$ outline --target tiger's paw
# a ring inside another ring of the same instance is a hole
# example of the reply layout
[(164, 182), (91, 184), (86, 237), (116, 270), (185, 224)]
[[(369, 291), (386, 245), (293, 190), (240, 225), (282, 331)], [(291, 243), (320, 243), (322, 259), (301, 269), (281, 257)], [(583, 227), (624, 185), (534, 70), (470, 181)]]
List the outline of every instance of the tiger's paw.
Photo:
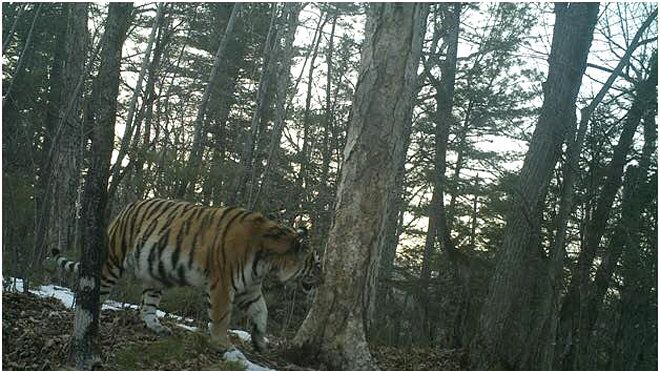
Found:
[(255, 350), (258, 352), (262, 353), (267, 351), (268, 349), (268, 343), (265, 337), (266, 336), (260, 335), (252, 334), (252, 344)]
[(223, 354), (226, 352), (231, 351), (235, 349), (231, 342), (227, 339), (216, 338), (212, 337), (210, 341), (210, 347), (215, 351), (221, 354)]
[(173, 331), (169, 328), (165, 326), (161, 325), (156, 327), (150, 328), (155, 334), (161, 337), (168, 337), (172, 335)]

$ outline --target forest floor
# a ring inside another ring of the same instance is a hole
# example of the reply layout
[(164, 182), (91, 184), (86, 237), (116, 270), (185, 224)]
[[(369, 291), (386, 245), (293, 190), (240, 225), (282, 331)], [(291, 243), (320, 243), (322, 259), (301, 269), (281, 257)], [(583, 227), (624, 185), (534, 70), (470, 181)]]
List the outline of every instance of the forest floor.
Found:
[[(241, 331), (234, 331), (229, 335), (237, 351), (225, 354), (209, 351), (208, 336), (183, 323), (180, 318), (168, 316), (160, 320), (174, 331), (173, 336), (164, 338), (156, 336), (145, 329), (137, 311), (131, 307), (121, 310), (104, 309), (101, 314), (100, 343), (104, 370), (223, 370), (232, 371), (247, 370), (256, 371), (281, 370), (300, 371), (315, 370), (315, 368), (296, 366), (284, 358), (283, 341), (271, 338), (272, 349), (265, 353), (255, 353), (249, 342), (249, 334)], [(74, 312), (59, 299), (3, 290), (2, 299), (2, 368), (9, 370), (61, 370), (67, 357)], [(383, 370), (441, 370), (454, 371), (463, 370), (464, 352), (434, 348), (401, 348), (378, 346), (371, 349), (378, 366)]]

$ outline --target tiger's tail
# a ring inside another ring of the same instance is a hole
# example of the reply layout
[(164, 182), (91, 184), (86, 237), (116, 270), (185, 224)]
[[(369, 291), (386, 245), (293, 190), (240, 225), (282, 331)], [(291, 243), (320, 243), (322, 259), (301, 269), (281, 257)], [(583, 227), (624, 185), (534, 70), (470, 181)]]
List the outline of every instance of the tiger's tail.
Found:
[(78, 275), (80, 268), (80, 262), (76, 262), (68, 259), (60, 255), (60, 250), (54, 247), (51, 251), (53, 257), (60, 268), (65, 271), (74, 273)]

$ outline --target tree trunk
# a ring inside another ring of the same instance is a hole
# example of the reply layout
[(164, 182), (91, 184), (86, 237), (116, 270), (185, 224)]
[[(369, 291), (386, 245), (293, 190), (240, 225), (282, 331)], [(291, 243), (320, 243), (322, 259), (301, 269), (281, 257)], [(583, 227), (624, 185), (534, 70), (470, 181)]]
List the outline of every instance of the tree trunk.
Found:
[(114, 191), (118, 185), (120, 179), (119, 174), (122, 167), (122, 163), (129, 150), (132, 135), (134, 130), (137, 125), (133, 124), (138, 102), (138, 98), (142, 92), (142, 84), (148, 69), (151, 69), (151, 51), (156, 39), (156, 34), (161, 22), (165, 5), (162, 3), (157, 4), (157, 13), (154, 19), (144, 55), (134, 90), (129, 103), (127, 115), (125, 121), (124, 131), (118, 151), (117, 159), (111, 169), (112, 181), (108, 197), (112, 198)]
[(325, 265), (325, 282), (318, 290), (310, 312), (294, 339), (294, 346), (303, 350), (306, 355), (319, 359), (331, 369), (354, 370), (377, 369), (371, 358), (365, 336), (365, 328), (375, 295), (375, 281), (380, 255), (379, 235), (384, 221), (383, 217), (394, 183), (399, 160), (403, 155), (404, 125), (412, 111), (417, 69), (428, 11), (426, 4), (374, 4), (369, 7), (366, 38), (364, 44), (358, 85), (354, 98), (350, 125), (344, 155), (345, 160), (338, 185), (336, 213), (326, 248)]
[(431, 266), (431, 259), (435, 245), (436, 237), (440, 237), (440, 241), (443, 249), (449, 250), (454, 248), (450, 235), (444, 203), (444, 193), (446, 185), (446, 158), (450, 127), (454, 124), (452, 115), (456, 69), (458, 42), (460, 23), (461, 4), (452, 4), (448, 10), (446, 26), (448, 30), (446, 43), (448, 48), (446, 57), (440, 66), (441, 72), (441, 81), (434, 80), (433, 84), (437, 91), (436, 96), (436, 112), (434, 116), (435, 126), (435, 148), (433, 193), (429, 209), (429, 223), (424, 248), (419, 286), (417, 296), (421, 303), (423, 315), (422, 319), (424, 335), (428, 335), (428, 340), (432, 340), (428, 296), (427, 292), (430, 278)]
[(550, 364), (544, 343), (547, 331), (545, 318), (549, 315), (553, 287), (549, 286), (545, 276), (548, 271), (547, 261), (541, 248), (541, 213), (546, 190), (560, 154), (562, 145), (567, 135), (574, 135), (576, 119), (575, 114), (575, 104), (584, 71), (598, 13), (598, 4), (569, 4), (555, 3), (556, 18), (549, 62), (548, 80), (543, 84), (544, 99), (539, 118), (519, 178), (513, 204), (515, 209), (508, 215), (502, 246), (499, 250), (487, 297), (484, 301), (477, 335), (471, 345), (470, 363), (473, 370), (490, 370), (498, 368), (516, 370), (549, 370)]
[(11, 94), (13, 86), (17, 78), (21, 72), (26, 59), (25, 57), (28, 50), (30, 50), (34, 32), (34, 29), (41, 10), (42, 4), (38, 4), (36, 7), (34, 16), (22, 51), (15, 68), (12, 78), (9, 83), (4, 93), (2, 105), (4, 110), (6, 101), (11, 98)]
[(609, 164), (605, 169), (605, 175), (604, 184), (596, 203), (596, 207), (586, 228), (584, 241), (572, 279), (561, 309), (560, 320), (561, 338), (565, 339), (570, 336), (574, 340), (570, 343), (566, 342), (565, 356), (560, 361), (564, 370), (571, 370), (575, 368), (576, 356), (581, 355), (581, 340), (587, 341), (588, 335), (584, 326), (588, 323), (584, 319), (591, 289), (591, 268), (607, 224), (618, 191), (621, 185), (623, 172), (627, 156), (632, 147), (633, 137), (640, 122), (647, 110), (652, 109), (655, 101), (655, 87), (657, 83), (657, 69), (654, 69), (648, 79), (637, 87), (635, 99), (625, 119), (623, 128)]
[(262, 193), (268, 194), (268, 190), (270, 173), (272, 168), (277, 165), (277, 152), (280, 147), (280, 142), (285, 123), (286, 115), (286, 102), (288, 95), (288, 86), (290, 79), (290, 72), (291, 62), (293, 58), (293, 44), (295, 35), (298, 25), (298, 17), (301, 10), (301, 5), (296, 3), (285, 3), (283, 11), (283, 16), (284, 20), (287, 24), (286, 32), (284, 38), (284, 47), (280, 49), (279, 57), (280, 61), (280, 67), (278, 74), (276, 97), (275, 118), (265, 166), (261, 176), (261, 181), (259, 185), (252, 184), (253, 187), (258, 187), (256, 194), (249, 200), (248, 209), (254, 209), (257, 204)]
[(262, 121), (267, 102), (266, 96), (271, 82), (273, 69), (272, 62), (273, 40), (278, 40), (278, 25), (276, 21), (278, 10), (278, 3), (272, 5), (272, 12), (269, 29), (265, 42), (260, 76), (257, 91), (255, 108), (251, 120), (249, 132), (245, 141), (240, 159), (240, 169), (232, 188), (233, 192), (229, 195), (229, 204), (242, 204), (248, 200), (247, 190), (249, 189), (251, 176), (253, 172), (254, 153), (260, 121)]
[[(655, 16), (648, 18), (636, 34), (626, 52), (618, 64), (589, 105), (581, 110), (581, 115), (576, 136), (569, 136), (567, 145), (566, 162), (563, 167), (562, 186), (560, 193), (559, 209), (556, 220), (557, 225), (551, 249), (551, 263), (550, 280), (554, 286), (558, 284), (563, 268), (563, 258), (565, 254), (565, 241), (569, 218), (574, 208), (573, 200), (575, 193), (574, 189), (578, 176), (579, 156), (590, 119), (593, 113), (629, 61), (632, 54), (637, 47), (640, 38)], [(559, 336), (551, 336), (558, 339), (555, 348), (561, 352), (556, 354), (557, 360), (564, 357), (563, 353), (572, 347), (568, 342), (568, 337), (572, 331), (569, 322), (557, 323), (559, 306), (559, 292), (554, 292), (551, 320), (551, 327), (555, 333), (559, 330)]]
[(226, 51), (228, 42), (234, 31), (235, 24), (241, 8), (241, 3), (235, 3), (228, 21), (226, 29), (215, 56), (212, 70), (193, 124), (195, 129), (192, 147), (187, 169), (182, 180), (181, 185), (178, 191), (177, 197), (183, 197), (189, 190), (190, 185), (195, 183), (201, 161), (203, 149), (202, 142), (205, 142), (206, 132), (205, 118), (207, 111), (207, 107), (212, 89), (222, 63), (226, 63)]
[[(57, 188), (54, 184), (60, 178), (51, 178), (51, 172), (54, 165), (60, 165), (57, 161), (58, 155), (50, 156), (49, 150), (53, 144), (55, 129), (58, 125), (62, 109), (62, 99), (70, 99), (73, 92), (62, 89), (66, 79), (63, 75), (65, 60), (68, 56), (65, 51), (68, 42), (75, 42), (67, 33), (67, 28), (62, 26), (56, 36), (57, 40), (54, 55), (51, 73), (47, 111), (44, 122), (43, 141), (39, 156), (40, 164), (35, 185), (35, 239), (34, 250), (32, 251), (29, 271), (34, 273), (41, 272), (41, 265), (47, 251), (47, 244), (52, 243), (52, 234), (63, 230), (58, 228), (56, 218), (53, 214), (58, 195), (55, 194)], [(61, 14), (68, 23), (70, 15), (68, 5), (63, 5)], [(74, 122), (69, 129), (69, 135), (77, 126)], [(75, 142), (74, 137), (70, 136), (64, 140)], [(78, 66), (65, 65), (70, 69), (76, 69)], [(74, 97), (76, 102), (80, 101), (80, 97)], [(71, 203), (65, 203), (70, 208)]]
[(309, 156), (310, 130), (310, 119), (313, 79), (313, 74), (316, 66), (314, 65), (318, 54), (318, 49), (321, 42), (321, 32), (329, 17), (321, 15), (319, 21), (312, 45), (313, 45), (308, 73), (305, 107), (303, 115), (303, 139), (302, 148), (299, 161), (300, 169), (296, 182), (296, 189), (302, 191), (302, 196), (299, 202), (300, 208), (303, 209), (307, 207), (309, 200), (309, 184), (307, 178), (307, 167), (310, 161)]
[(21, 20), (22, 16), (27, 8), (27, 4), (18, 4), (15, 6), (20, 7), (14, 19), (10, 28), (4, 36), (3, 34), (2, 54), (4, 55), (13, 37), (16, 27)]
[(91, 127), (91, 140), (90, 164), (83, 194), (83, 210), (82, 246), (79, 289), (76, 295), (77, 306), (75, 314), (73, 335), (71, 345), (70, 361), (77, 369), (91, 369), (100, 362), (99, 351), (97, 342), (100, 305), (99, 301), (100, 273), (101, 264), (106, 252), (106, 238), (105, 234), (106, 220), (107, 186), (110, 173), (110, 161), (113, 147), (114, 129), (116, 115), (120, 76), (121, 51), (131, 19), (132, 3), (111, 3), (109, 7), (101, 59), (98, 75), (95, 80), (90, 107), (93, 111), (93, 122), (88, 123)]
[[(643, 246), (640, 242), (640, 225), (631, 220), (629, 224), (622, 214), (622, 220), (626, 240), (620, 270), (622, 283), (620, 288), (619, 319), (619, 326), (614, 339), (614, 345), (610, 358), (609, 371), (629, 371), (657, 369), (657, 229), (657, 223), (651, 228), (646, 247), (652, 253), (647, 255), (649, 261), (645, 263), (642, 254)], [(654, 199), (657, 206), (657, 172), (655, 172), (649, 181), (644, 184), (644, 197)], [(647, 209), (649, 213), (656, 213), (655, 207), (648, 210), (649, 204), (644, 204), (639, 199), (640, 207)], [(639, 364), (645, 360), (646, 365)], [(655, 127), (655, 116), (652, 123)], [(638, 195), (632, 195), (635, 199)]]
[[(315, 231), (316, 238), (320, 241), (325, 241), (331, 223), (332, 199), (332, 189), (329, 183), (329, 175), (330, 163), (332, 160), (332, 150), (330, 140), (334, 120), (333, 117), (333, 110), (331, 98), (332, 74), (334, 40), (337, 21), (339, 15), (335, 12), (332, 16), (332, 25), (330, 33), (328, 37), (328, 44), (326, 54), (326, 65), (327, 71), (326, 75), (325, 96), (325, 114), (323, 130), (323, 137), (321, 147), (322, 160), (321, 167), (321, 172), (317, 199), (315, 223)], [(334, 12), (338, 11), (335, 8)]]

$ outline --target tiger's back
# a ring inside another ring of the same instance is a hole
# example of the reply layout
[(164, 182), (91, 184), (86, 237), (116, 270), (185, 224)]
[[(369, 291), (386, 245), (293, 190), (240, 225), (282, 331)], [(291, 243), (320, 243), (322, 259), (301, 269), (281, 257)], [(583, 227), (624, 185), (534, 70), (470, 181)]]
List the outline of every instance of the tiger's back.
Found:
[[(240, 208), (211, 208), (186, 202), (160, 199), (151, 199), (130, 204), (118, 215), (108, 229), (108, 258), (118, 266), (133, 271), (138, 279), (167, 287), (178, 285), (202, 286), (208, 273), (213, 250), (221, 249), (226, 256), (235, 254), (246, 244), (237, 244), (228, 248), (228, 235), (234, 235), (238, 232), (231, 229), (239, 217), (259, 217), (259, 213), (252, 213)], [(243, 229), (240, 225), (233, 229)]]

